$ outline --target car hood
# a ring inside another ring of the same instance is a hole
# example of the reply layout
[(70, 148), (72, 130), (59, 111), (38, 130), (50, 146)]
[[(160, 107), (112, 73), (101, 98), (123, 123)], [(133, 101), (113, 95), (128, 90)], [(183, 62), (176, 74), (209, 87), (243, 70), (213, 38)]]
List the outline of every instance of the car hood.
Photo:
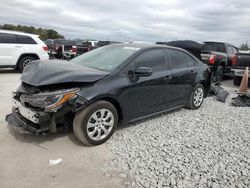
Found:
[(35, 61), (26, 66), (23, 73), (21, 77), (21, 80), (26, 83), (35, 86), (39, 86), (55, 84), (71, 82), (95, 82), (108, 75), (109, 73), (92, 68), (72, 63), (68, 61), (60, 60), (49, 60), (45, 61)]

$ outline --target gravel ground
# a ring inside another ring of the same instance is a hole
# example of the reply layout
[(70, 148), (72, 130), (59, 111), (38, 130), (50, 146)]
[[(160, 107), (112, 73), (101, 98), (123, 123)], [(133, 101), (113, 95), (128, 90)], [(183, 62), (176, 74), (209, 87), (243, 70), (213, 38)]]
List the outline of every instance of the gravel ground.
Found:
[(155, 118), (120, 128), (108, 142), (109, 146), (116, 157), (103, 167), (106, 176), (112, 176), (112, 173), (119, 171), (120, 177), (128, 179), (124, 184), (128, 187), (250, 187), (250, 108), (238, 108), (230, 106), (230, 98), (234, 95), (230, 95), (226, 103), (222, 103), (218, 102), (212, 97), (207, 98), (199, 110), (193, 110), (181, 109), (177, 111), (162, 115)]

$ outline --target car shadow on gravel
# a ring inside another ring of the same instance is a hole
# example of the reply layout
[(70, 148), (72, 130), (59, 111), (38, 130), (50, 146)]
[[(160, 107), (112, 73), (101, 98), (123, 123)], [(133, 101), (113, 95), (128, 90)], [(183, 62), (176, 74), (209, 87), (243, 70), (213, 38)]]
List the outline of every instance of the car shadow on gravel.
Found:
[(16, 127), (8, 124), (7, 126), (10, 134), (11, 135), (17, 140), (24, 143), (30, 143), (36, 145), (43, 144), (41, 143), (54, 141), (56, 140), (64, 137), (68, 137), (68, 139), (76, 145), (81, 146), (81, 147), (84, 146), (76, 138), (72, 132), (73, 131), (71, 131), (64, 133), (59, 133), (53, 134), (51, 133), (38, 135), (32, 134), (26, 131), (22, 128), (20, 127)]

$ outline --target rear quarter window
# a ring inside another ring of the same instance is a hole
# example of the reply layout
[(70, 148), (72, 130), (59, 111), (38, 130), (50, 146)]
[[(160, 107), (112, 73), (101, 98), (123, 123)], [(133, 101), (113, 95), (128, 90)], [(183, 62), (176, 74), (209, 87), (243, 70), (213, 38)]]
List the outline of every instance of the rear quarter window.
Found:
[(37, 44), (35, 40), (28, 36), (18, 35), (16, 35), (16, 39), (18, 44)]
[(16, 38), (14, 34), (0, 33), (0, 43), (6, 43), (11, 44), (16, 43)]

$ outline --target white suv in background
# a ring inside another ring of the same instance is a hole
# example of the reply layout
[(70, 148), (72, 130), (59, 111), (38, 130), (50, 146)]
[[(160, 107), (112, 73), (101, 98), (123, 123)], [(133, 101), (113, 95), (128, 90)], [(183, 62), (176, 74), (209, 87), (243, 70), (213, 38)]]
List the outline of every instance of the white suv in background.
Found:
[(48, 48), (45, 43), (38, 38), (38, 35), (30, 34), (19, 32), (14, 31), (2, 30), (0, 28), (0, 68), (4, 68), (11, 67), (17, 69), (21, 72), (23, 71), (24, 66), (34, 60), (47, 60), (49, 59), (48, 52)]

